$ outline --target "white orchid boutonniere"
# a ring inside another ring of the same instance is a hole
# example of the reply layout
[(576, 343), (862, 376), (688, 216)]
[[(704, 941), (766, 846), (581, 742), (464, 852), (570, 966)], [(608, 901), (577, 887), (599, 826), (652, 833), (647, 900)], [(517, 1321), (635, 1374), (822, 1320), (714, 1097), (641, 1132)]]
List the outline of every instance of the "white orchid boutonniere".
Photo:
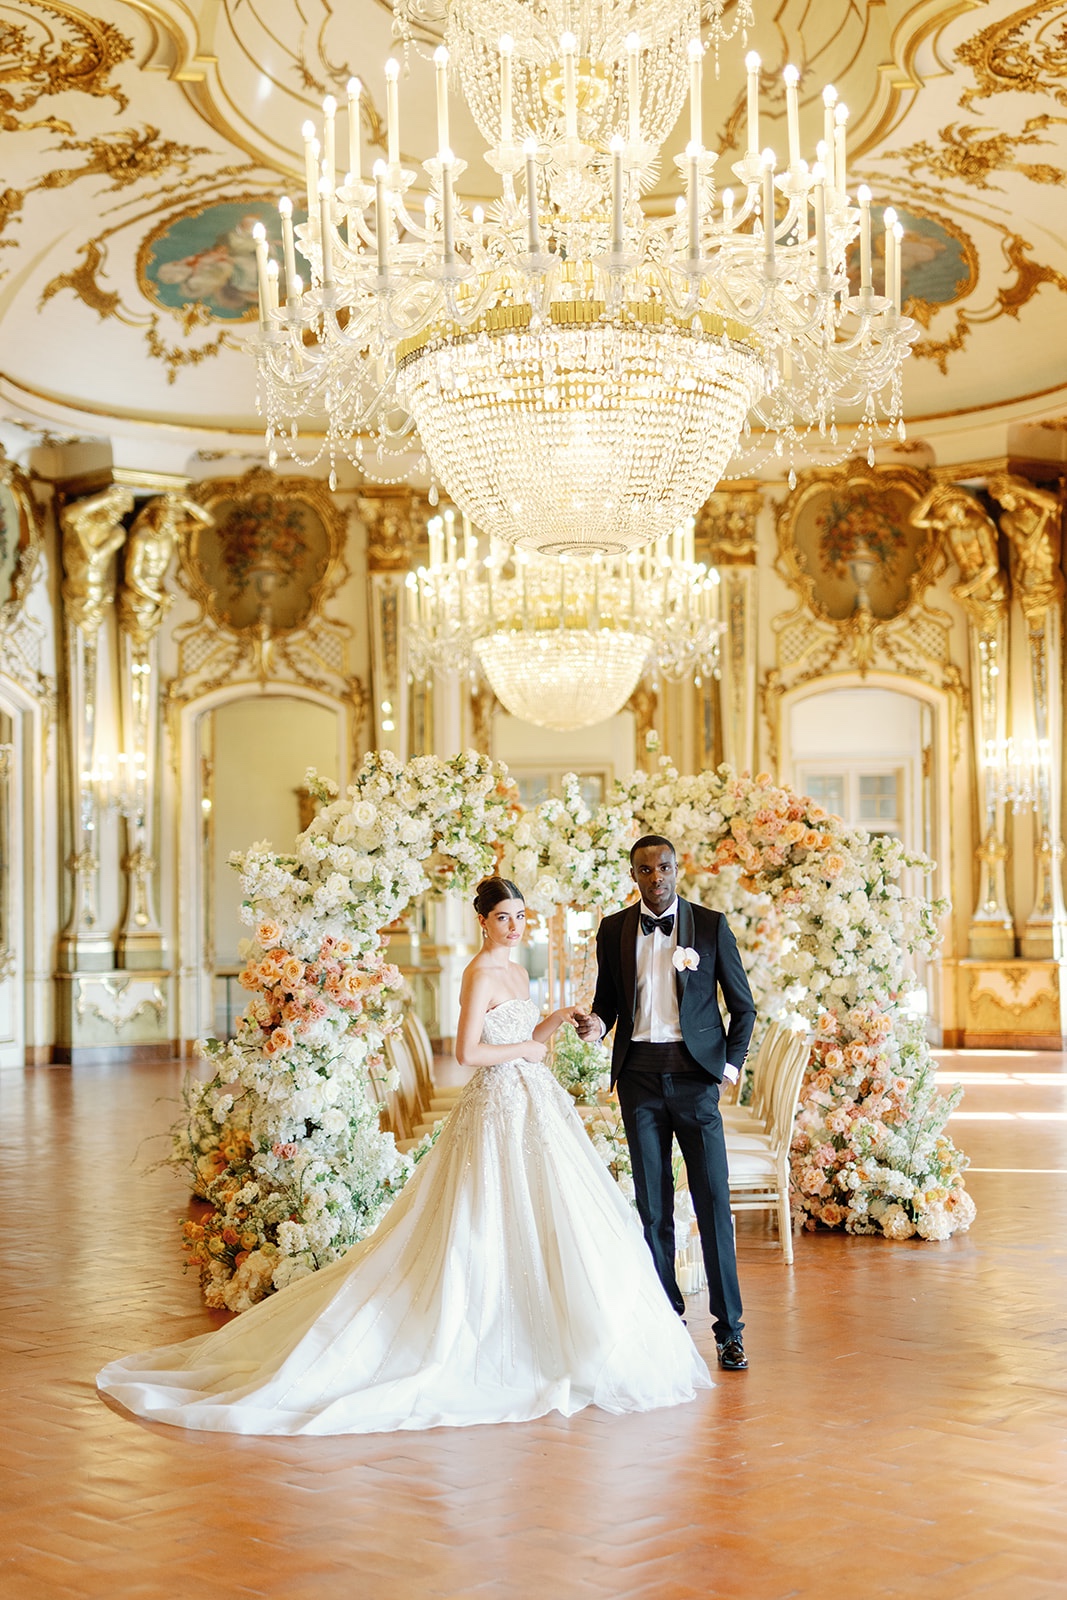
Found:
[(699, 966), (700, 958), (698, 951), (692, 947), (680, 947), (673, 952), (672, 961), (674, 968), (680, 972), (686, 970), (693, 971)]

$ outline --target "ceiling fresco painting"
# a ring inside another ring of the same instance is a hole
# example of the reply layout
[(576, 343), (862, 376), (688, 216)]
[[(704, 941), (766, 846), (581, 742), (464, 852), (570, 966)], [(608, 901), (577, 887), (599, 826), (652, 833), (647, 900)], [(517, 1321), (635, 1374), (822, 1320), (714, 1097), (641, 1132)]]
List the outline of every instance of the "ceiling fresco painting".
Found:
[[(394, 40), (392, 9), (382, 0), (303, 0), (100, 0), (92, 12), (62, 0), (0, 0), (0, 415), (27, 427), (84, 429), (107, 417), (133, 429), (162, 424), (195, 442), (257, 435), (253, 363), (246, 347), (255, 319), (254, 221), (262, 221), (281, 267), (277, 199), (302, 199), (301, 125), (331, 92), (343, 104), (349, 75), (362, 79), (359, 138), (364, 168), (384, 149), (385, 60), (401, 55), (402, 158), (425, 180), (420, 163), (436, 147), (432, 47), (440, 40), (445, 0), (409, 5), (409, 38)], [(1067, 410), (1067, 373), (1055, 327), (1067, 314), (1067, 0), (883, 0), (775, 0), (756, 6), (769, 144), (786, 144), (780, 70), (790, 60), (800, 68), (803, 138), (818, 138), (823, 110), (816, 87), (833, 80), (850, 109), (850, 186), (865, 180), (875, 192), (875, 220), (893, 202), (905, 227), (902, 256), (904, 307), (923, 329), (907, 368), (905, 397), (912, 437), (971, 420), (1045, 422)], [(725, 51), (718, 70), (704, 73), (704, 123), (717, 140), (719, 184), (725, 184), (744, 130), (744, 73)], [(484, 163), (474, 121), (454, 93), (452, 141), (464, 161), (463, 196), (492, 202), (498, 180)], [(674, 206), (673, 163), (667, 162), (645, 199), (650, 208)]]

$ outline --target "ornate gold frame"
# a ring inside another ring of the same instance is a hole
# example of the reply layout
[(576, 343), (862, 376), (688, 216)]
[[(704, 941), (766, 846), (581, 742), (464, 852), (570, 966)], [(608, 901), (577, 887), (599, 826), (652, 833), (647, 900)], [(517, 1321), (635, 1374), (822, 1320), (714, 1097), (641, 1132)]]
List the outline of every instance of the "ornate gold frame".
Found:
[(41, 512), (33, 496), (29, 478), (14, 462), (10, 461), (0, 448), (0, 485), (7, 489), (15, 503), (18, 512), (17, 553), (7, 594), (0, 594), (0, 629), (4, 628), (21, 609), (31, 586), (43, 548), (43, 520)]
[[(329, 546), (324, 574), (307, 588), (308, 608), (302, 620), (294, 627), (282, 627), (272, 623), (267, 625), (267, 637), (271, 639), (303, 633), (313, 618), (322, 616), (324, 607), (334, 595), (348, 572), (345, 561), (346, 519), (334, 503), (324, 484), (319, 479), (281, 476), (261, 467), (254, 467), (240, 477), (207, 479), (190, 489), (190, 497), (210, 512), (222, 502), (238, 500), (256, 494), (267, 494), (276, 499), (304, 502), (317, 514), (325, 529)], [(261, 638), (263, 625), (236, 626), (218, 616), (213, 607), (213, 592), (197, 559), (202, 532), (197, 529), (179, 551), (179, 571), (181, 584), (201, 608), (201, 616), (210, 620), (221, 631), (245, 640)]]
[[(797, 486), (782, 505), (776, 520), (778, 548), (775, 568), (806, 608), (817, 618), (846, 634), (854, 630), (854, 618), (833, 619), (818, 601), (816, 580), (802, 565), (795, 542), (795, 534), (800, 515), (810, 500), (830, 489), (847, 490), (852, 484), (862, 484), (883, 491), (896, 489), (913, 498), (917, 505), (931, 486), (929, 477), (919, 470), (896, 464), (872, 468), (862, 461), (849, 461), (838, 467), (815, 467), (803, 470), (797, 476)], [(908, 581), (906, 603), (894, 618), (877, 619), (874, 627), (884, 627), (904, 616), (917, 603), (945, 566), (945, 559), (935, 531), (930, 529), (918, 549), (915, 569)]]
[[(189, 308), (171, 306), (158, 298), (146, 273), (147, 259), (153, 244), (184, 218), (192, 217), (214, 206), (250, 204), (271, 206), (271, 196), (263, 192), (249, 192), (235, 195), (223, 194), (204, 198), (179, 210), (170, 212), (156, 223), (139, 244), (135, 261), (135, 272), (138, 288), (150, 303), (182, 321), (188, 320)], [(258, 313), (252, 305), (241, 316), (223, 319), (206, 312), (208, 319), (225, 327), (240, 327), (256, 320)]]

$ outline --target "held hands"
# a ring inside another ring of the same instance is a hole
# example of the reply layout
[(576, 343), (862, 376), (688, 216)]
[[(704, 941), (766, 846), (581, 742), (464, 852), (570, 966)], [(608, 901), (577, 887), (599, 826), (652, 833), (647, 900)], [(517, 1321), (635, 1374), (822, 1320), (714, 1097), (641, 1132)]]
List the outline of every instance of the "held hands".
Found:
[(574, 1008), (570, 1018), (580, 1039), (584, 1042), (597, 1042), (603, 1037), (601, 1021), (594, 1014), (583, 1012)]

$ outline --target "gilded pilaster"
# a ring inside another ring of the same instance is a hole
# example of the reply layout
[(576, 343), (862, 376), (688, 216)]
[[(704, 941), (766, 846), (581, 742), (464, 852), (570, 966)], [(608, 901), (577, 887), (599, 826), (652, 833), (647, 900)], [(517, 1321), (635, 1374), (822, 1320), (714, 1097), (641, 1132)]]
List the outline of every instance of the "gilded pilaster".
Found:
[(128, 536), (117, 606), (120, 635), (120, 688), (125, 770), (121, 798), (126, 837), (121, 865), (126, 878), (126, 904), (118, 941), (119, 966), (130, 969), (158, 968), (164, 964), (165, 945), (154, 900), (156, 853), (154, 834), (158, 782), (159, 740), (159, 690), (158, 633), (171, 600), (164, 583), (179, 539), (191, 528), (211, 524), (211, 514), (191, 501), (172, 492), (147, 502), (137, 515)]
[(1009, 959), (1015, 955), (1014, 926), (1007, 902), (1006, 875), (1007, 847), (1005, 833), (1006, 807), (989, 756), (1005, 746), (1010, 685), (1008, 638), (1009, 589), (1006, 576), (1000, 569), (996, 526), (972, 493), (952, 483), (935, 486), (910, 513), (915, 527), (937, 529), (958, 566), (961, 580), (950, 591), (967, 615), (971, 663), (973, 751), (979, 810), (978, 893), (969, 928), (968, 948), (971, 958)]
[(755, 772), (757, 765), (757, 615), (756, 524), (763, 499), (756, 485), (743, 485), (712, 494), (697, 518), (696, 536), (701, 545), (706, 541), (710, 563), (718, 571), (720, 618), (724, 624), (720, 658), (720, 693), (723, 758), (738, 771)]
[(72, 877), (70, 915), (59, 941), (59, 965), (66, 969), (107, 970), (114, 965), (114, 946), (101, 927), (98, 892), (100, 803), (96, 785), (99, 684), (98, 648), (102, 625), (114, 602), (114, 555), (126, 537), (122, 519), (134, 506), (130, 490), (114, 484), (99, 493), (67, 505), (61, 512), (63, 629), (68, 683), (67, 722), (71, 802), (70, 833), (72, 846), (67, 865)]
[(1035, 736), (1040, 754), (1036, 764), (1035, 827), (1035, 900), (1024, 928), (1020, 946), (1023, 957), (1063, 959), (1067, 954), (1067, 911), (1064, 904), (1062, 880), (1063, 846), (1060, 829), (1063, 746), (1063, 676), (1062, 649), (1064, 580), (1061, 569), (1061, 508), (1058, 496), (1008, 472), (991, 476), (988, 491), (1001, 508), (1000, 527), (1010, 544), (1012, 583), (1026, 623)]
[(418, 536), (415, 514), (419, 502), (410, 488), (390, 486), (362, 491), (356, 506), (367, 530), (367, 549), (375, 743), (377, 749), (391, 749), (402, 761), (408, 757), (408, 671), (406, 634), (408, 595), (405, 578), (411, 567)]

